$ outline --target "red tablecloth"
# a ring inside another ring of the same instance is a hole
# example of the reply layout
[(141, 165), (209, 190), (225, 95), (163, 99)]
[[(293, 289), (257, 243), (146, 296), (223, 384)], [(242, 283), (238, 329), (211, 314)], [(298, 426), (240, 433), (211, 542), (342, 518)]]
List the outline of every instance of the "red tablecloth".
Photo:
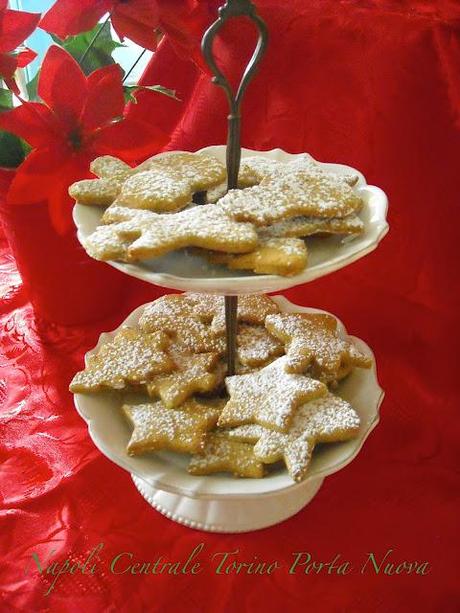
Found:
[[(460, 10), (457, 2), (299, 0), (281, 3), (261, 0), (257, 3), (271, 30), (269, 53), (244, 102), (243, 145), (254, 148), (282, 147), (291, 152), (308, 151), (321, 160), (343, 162), (360, 168), (370, 181), (386, 190), (390, 198), (390, 233), (377, 252), (336, 274), (286, 293), (294, 301), (331, 310), (375, 349), (380, 380), (386, 392), (381, 422), (358, 457), (348, 468), (327, 479), (313, 502), (298, 515), (277, 527), (246, 535), (209, 535), (178, 526), (151, 509), (134, 489), (129, 475), (96, 451), (66, 389), (73, 373), (81, 367), (83, 353), (94, 345), (99, 333), (117, 326), (131, 308), (148, 300), (150, 289), (139, 283), (133, 289), (125, 312), (90, 327), (37, 329), (7, 246), (2, 242), (0, 266), (1, 301), (0, 450), (1, 525), (0, 611), (302, 611), (457, 612), (459, 595), (457, 574), (458, 482), (455, 471), (459, 438), (458, 385), (454, 372), (458, 354), (458, 273), (455, 264), (459, 221), (458, 171), (460, 100)], [(150, 119), (165, 124), (172, 134), (170, 148), (192, 149), (224, 141), (226, 108), (223, 93), (163, 44), (144, 80), (175, 88), (182, 102), (151, 96)], [(134, 561), (184, 561), (198, 543), (206, 544), (201, 556), (204, 571), (195, 576), (110, 574), (109, 562), (117, 553), (132, 552)], [(284, 567), (270, 576), (214, 574), (213, 553), (238, 550), (238, 561), (276, 560)], [(295, 552), (310, 552), (314, 560), (328, 562), (337, 554), (354, 565), (348, 575), (286, 573)], [(391, 548), (391, 561), (428, 561), (428, 575), (387, 575), (359, 569), (370, 551), (380, 558)], [(83, 560), (98, 543), (105, 543), (95, 569), (59, 577), (50, 595), (46, 595), (54, 576), (39, 573), (36, 562)], [(245, 45), (246, 29), (241, 28), (238, 49)], [(230, 62), (225, 44), (219, 49), (223, 61)], [(146, 112), (143, 104), (132, 112)]]

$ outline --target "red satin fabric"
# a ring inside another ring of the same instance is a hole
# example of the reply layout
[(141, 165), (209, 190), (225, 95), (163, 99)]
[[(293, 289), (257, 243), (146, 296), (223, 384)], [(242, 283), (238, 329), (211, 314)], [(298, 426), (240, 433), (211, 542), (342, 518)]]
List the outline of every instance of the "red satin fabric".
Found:
[[(264, 149), (278, 146), (293, 152), (308, 150), (316, 159), (348, 163), (362, 170), (370, 183), (379, 185), (390, 195), (390, 233), (376, 252), (332, 276), (286, 292), (293, 301), (330, 310), (343, 320), (351, 332), (365, 339), (375, 350), (380, 381), (386, 392), (381, 422), (354, 463), (327, 479), (313, 502), (298, 515), (277, 527), (246, 535), (209, 535), (178, 526), (152, 510), (135, 490), (128, 475), (96, 452), (66, 390), (71, 376), (81, 366), (83, 353), (94, 345), (100, 331), (114, 328), (133, 307), (149, 299), (151, 288), (133, 284), (128, 303), (116, 317), (83, 328), (37, 330), (10, 253), (3, 242), (0, 267), (2, 339), (0, 397), (1, 550), (0, 581), (1, 610), (100, 611), (310, 611), (452, 612), (458, 610), (459, 592), (457, 574), (458, 479), (455, 471), (459, 438), (458, 389), (455, 373), (458, 353), (458, 281), (456, 243), (460, 218), (458, 206), (458, 157), (460, 141), (460, 10), (457, 2), (294, 1), (282, 3), (261, 0), (257, 3), (270, 28), (271, 40), (267, 57), (244, 102), (243, 146)], [(225, 96), (187, 62), (177, 58), (166, 44), (159, 50), (144, 80), (177, 89), (181, 102), (154, 97), (132, 109), (171, 131), (170, 148), (193, 149), (225, 140)], [(429, 561), (430, 574), (385, 576), (355, 571), (345, 576), (286, 573), (294, 552), (306, 551), (326, 563), (338, 553), (358, 569), (369, 551), (381, 556), (390, 548), (394, 560)], [(139, 561), (155, 560), (160, 554), (170, 561), (183, 560), (202, 541), (205, 571), (195, 576), (112, 576), (107, 565), (115, 554), (130, 550)], [(51, 583), (31, 563), (33, 551), (45, 560), (82, 559), (99, 542), (105, 543), (97, 573), (61, 577), (50, 596), (43, 596)], [(215, 576), (209, 562), (213, 553), (237, 549), (240, 561), (278, 560), (285, 569), (270, 576)], [(235, 65), (228, 50), (243, 50), (247, 29), (240, 28), (238, 47), (231, 46), (233, 33), (218, 47), (221, 59)]]

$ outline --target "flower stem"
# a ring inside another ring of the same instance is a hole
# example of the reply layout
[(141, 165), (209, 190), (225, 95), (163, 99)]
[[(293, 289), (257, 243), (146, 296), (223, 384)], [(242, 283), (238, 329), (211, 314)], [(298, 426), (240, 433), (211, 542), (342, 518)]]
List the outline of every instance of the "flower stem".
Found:
[(80, 58), (78, 62), (81, 67), (83, 67), (85, 59), (87, 58), (88, 54), (94, 45), (101, 34), (106, 25), (109, 21), (111, 17), (111, 13), (109, 13), (107, 17), (101, 24), (93, 36), (84, 52)]
[(139, 62), (143, 56), (146, 52), (146, 49), (144, 49), (128, 71), (124, 76), (122, 83), (125, 83), (127, 79)]

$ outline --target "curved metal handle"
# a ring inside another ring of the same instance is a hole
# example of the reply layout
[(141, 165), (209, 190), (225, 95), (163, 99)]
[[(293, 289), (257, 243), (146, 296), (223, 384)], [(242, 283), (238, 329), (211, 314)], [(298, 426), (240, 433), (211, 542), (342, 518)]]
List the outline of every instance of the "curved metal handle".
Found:
[[(250, 0), (227, 0), (226, 4), (219, 9), (219, 17), (209, 28), (205, 33), (202, 40), (202, 50), (204, 58), (214, 75), (213, 82), (225, 90), (231, 112), (228, 116), (227, 163), (227, 189), (233, 189), (237, 187), (237, 182), (241, 156), (240, 134), (241, 124), (240, 108), (242, 99), (248, 85), (255, 73), (258, 65), (265, 51), (268, 40), (268, 31), (265, 23), (256, 12), (256, 8)], [(230, 18), (245, 16), (255, 23), (259, 34), (257, 45), (250, 60), (245, 69), (236, 93), (232, 89), (230, 83), (216, 64), (213, 54), (213, 45), (214, 39), (218, 32)]]
[[(204, 34), (202, 41), (202, 52), (205, 60), (214, 75), (213, 82), (224, 89), (229, 103), (230, 111), (228, 118), (228, 131), (226, 157), (227, 173), (227, 189), (233, 189), (237, 187), (241, 155), (240, 133), (241, 127), (241, 119), (240, 110), (241, 102), (247, 87), (266, 49), (268, 38), (268, 31), (265, 23), (258, 15), (255, 7), (250, 0), (227, 0), (226, 4), (219, 9), (219, 17)], [(215, 62), (213, 54), (213, 44), (215, 36), (221, 28), (230, 18), (245, 16), (255, 23), (259, 34), (256, 47), (250, 60), (245, 69), (236, 93), (234, 93), (229, 82)], [(227, 376), (235, 373), (237, 323), (237, 296), (225, 296), (226, 341), (227, 347)]]

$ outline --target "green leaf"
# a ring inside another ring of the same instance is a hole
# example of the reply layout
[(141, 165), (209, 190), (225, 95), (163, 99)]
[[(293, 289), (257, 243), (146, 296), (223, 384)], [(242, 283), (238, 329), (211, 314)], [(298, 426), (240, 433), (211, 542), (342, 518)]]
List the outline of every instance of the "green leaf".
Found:
[(154, 91), (161, 94), (179, 101), (181, 100), (176, 96), (176, 91), (165, 87), (160, 85), (145, 86), (137, 85), (135, 86), (124, 86), (125, 98), (126, 102), (131, 102), (136, 104), (137, 102), (135, 95), (138, 91), (147, 90)]
[(37, 91), (39, 75), (40, 73), (40, 69), (33, 78), (28, 82), (26, 86), (29, 99), (30, 100), (34, 101), (38, 100), (38, 95)]
[(17, 136), (5, 131), (0, 131), (0, 167), (11, 168), (15, 168), (23, 162), (26, 154), (24, 147), (24, 142)]
[[(54, 36), (52, 39), (63, 47), (80, 63), (86, 75), (101, 67), (115, 63), (112, 54), (115, 49), (125, 45), (112, 40), (109, 21), (103, 24), (98, 24), (92, 30), (73, 36), (67, 38), (63, 41)], [(84, 58), (83, 64), (81, 61), (86, 51), (91, 44), (91, 48)]]
[(13, 101), (12, 92), (9, 90), (4, 88), (0, 88), (0, 112), (3, 111), (8, 110), (12, 108), (13, 104), (12, 99)]

